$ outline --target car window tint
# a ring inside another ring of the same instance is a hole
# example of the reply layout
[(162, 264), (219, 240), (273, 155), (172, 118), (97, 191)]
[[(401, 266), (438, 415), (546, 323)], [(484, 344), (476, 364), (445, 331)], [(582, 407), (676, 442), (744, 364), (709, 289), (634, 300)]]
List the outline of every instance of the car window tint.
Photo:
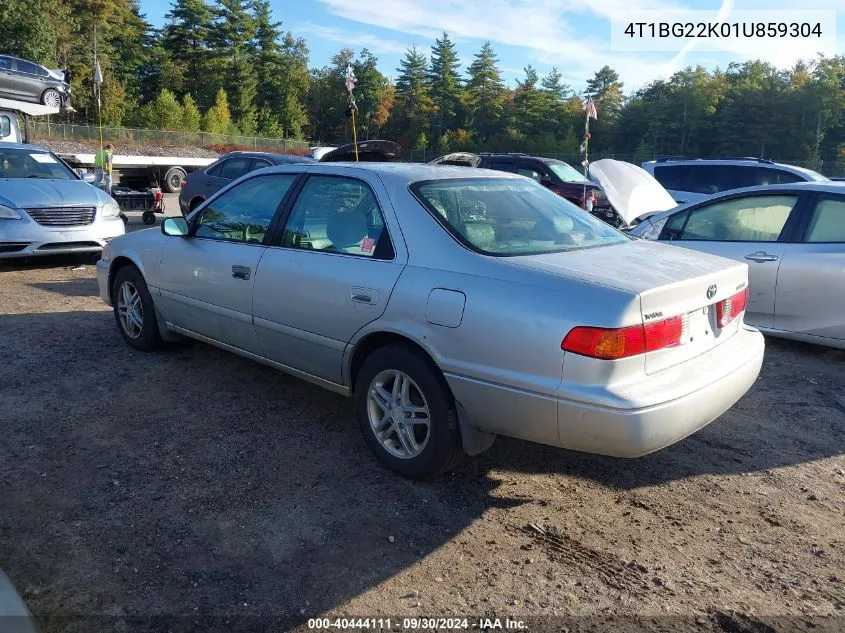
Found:
[(0, 57), (0, 70), (12, 71), (12, 60), (6, 57)]
[(529, 177), (539, 182), (541, 178), (541, 173), (535, 169), (532, 168), (526, 165), (521, 165), (517, 172), (521, 175)]
[(35, 75), (39, 74), (39, 70), (40, 70), (38, 66), (29, 62), (22, 60), (17, 60), (17, 68), (18, 72), (26, 73)]
[(374, 193), (365, 182), (342, 177), (316, 176), (309, 178), (293, 207), (284, 232), (282, 246), (303, 249), (389, 259), (393, 256), (383, 217)]
[(815, 207), (806, 234), (805, 241), (812, 243), (845, 243), (845, 198), (829, 198), (820, 200)]
[(680, 239), (685, 240), (776, 242), (797, 200), (798, 195), (779, 195), (777, 196), (762, 196), (739, 198), (717, 202), (691, 212)]
[(209, 167), (206, 172), (209, 176), (215, 177), (219, 176), (221, 171), (224, 160)]
[(654, 168), (654, 176), (663, 187), (667, 189), (683, 191), (690, 191), (689, 187), (693, 186), (694, 171), (692, 165), (673, 165), (669, 166), (659, 165)]
[(756, 171), (755, 185), (791, 184), (797, 182), (802, 182), (806, 179), (792, 173), (778, 169), (764, 168), (760, 167)]
[(495, 170), (513, 172), (515, 169), (515, 161), (512, 159), (491, 159), (488, 168)]
[(683, 190), (695, 193), (712, 194), (743, 187), (754, 185), (756, 168), (739, 165), (714, 165), (702, 164), (695, 166), (695, 175), (689, 188)]
[(678, 213), (670, 217), (665, 224), (661, 237), (664, 239), (679, 239), (681, 233), (689, 213), (685, 212)]
[(293, 174), (275, 174), (252, 178), (235, 186), (207, 204), (198, 220), (198, 224), (194, 233), (196, 237), (253, 243), (261, 243), (278, 208), (297, 176)]
[(9, 116), (5, 115), (0, 115), (0, 138), (4, 138), (11, 135), (11, 120)]
[(220, 174), (220, 177), (231, 180), (236, 179), (245, 174), (248, 170), (251, 159), (248, 157), (235, 157), (227, 160), (223, 163)]
[(270, 162), (264, 159), (260, 159), (256, 158), (257, 159), (253, 159), (250, 169), (250, 171), (254, 171), (260, 169), (271, 166)]
[(526, 179), (501, 178), (441, 179), (411, 185), (411, 191), (448, 232), (464, 244), (481, 253), (492, 255), (525, 255), (573, 250), (586, 247), (621, 243), (628, 239), (608, 225), (537, 183)]

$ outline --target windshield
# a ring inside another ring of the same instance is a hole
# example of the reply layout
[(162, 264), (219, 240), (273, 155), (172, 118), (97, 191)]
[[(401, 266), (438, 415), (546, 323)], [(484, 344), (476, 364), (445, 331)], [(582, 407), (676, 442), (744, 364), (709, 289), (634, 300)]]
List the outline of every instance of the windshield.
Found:
[(554, 174), (564, 182), (584, 182), (584, 175), (568, 164), (563, 162), (549, 162), (547, 164)]
[(606, 224), (531, 179), (499, 179), (475, 178), (425, 181), (412, 184), (411, 191), (446, 229), (461, 242), (480, 253), (499, 256), (550, 253), (620, 243), (629, 239)]
[(77, 176), (65, 165), (50, 153), (31, 149), (7, 148), (0, 148), (0, 178), (15, 179), (32, 178), (43, 179), (76, 180)]

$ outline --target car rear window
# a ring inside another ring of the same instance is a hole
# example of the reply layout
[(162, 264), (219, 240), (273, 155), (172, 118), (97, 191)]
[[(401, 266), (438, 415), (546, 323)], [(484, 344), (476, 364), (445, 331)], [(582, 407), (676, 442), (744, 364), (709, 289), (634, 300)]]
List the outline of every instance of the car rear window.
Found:
[(474, 178), (433, 180), (413, 183), (410, 188), (412, 193), (446, 230), (460, 242), (479, 253), (497, 256), (529, 255), (574, 250), (582, 248), (622, 243), (630, 239), (595, 217), (531, 180), (523, 179)]

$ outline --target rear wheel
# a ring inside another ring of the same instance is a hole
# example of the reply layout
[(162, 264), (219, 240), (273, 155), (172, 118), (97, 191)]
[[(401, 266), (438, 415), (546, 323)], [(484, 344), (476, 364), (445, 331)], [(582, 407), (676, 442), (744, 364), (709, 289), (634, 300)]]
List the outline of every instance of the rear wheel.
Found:
[(164, 182), (162, 188), (169, 193), (178, 193), (181, 191), (182, 183), (187, 174), (181, 167), (172, 167), (165, 173)]
[(396, 346), (379, 348), (368, 357), (359, 371), (355, 387), (356, 416), (367, 444), (386, 467), (404, 476), (419, 479), (437, 476), (455, 467), (461, 460), (463, 453), (454, 401), (442, 375), (430, 362), (412, 349)]
[(161, 346), (162, 340), (158, 328), (153, 301), (143, 277), (138, 269), (130, 265), (120, 269), (116, 275), (112, 285), (112, 297), (113, 309), (118, 328), (125, 341), (132, 347), (140, 351), (151, 351)]
[(53, 89), (47, 89), (42, 95), (42, 104), (46, 106), (57, 108), (61, 107), (61, 96), (59, 92)]

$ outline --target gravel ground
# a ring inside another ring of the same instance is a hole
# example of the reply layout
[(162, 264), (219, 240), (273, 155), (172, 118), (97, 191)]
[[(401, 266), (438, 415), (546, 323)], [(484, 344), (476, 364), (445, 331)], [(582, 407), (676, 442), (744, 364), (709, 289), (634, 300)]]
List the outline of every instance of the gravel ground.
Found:
[(0, 563), (46, 632), (308, 630), (307, 618), (318, 616), (394, 617), (430, 617), (482, 615), (528, 619), (528, 630), (685, 630), (743, 633), (845, 630), (845, 353), (770, 338), (762, 375), (753, 390), (723, 417), (685, 441), (646, 458), (627, 462), (499, 438), (492, 450), (434, 483), (412, 483), (385, 472), (369, 455), (346, 399), (201, 343), (143, 355), (123, 344), (109, 310), (98, 300), (92, 260), (64, 258), (0, 266)]
[[(220, 154), (210, 149), (195, 147), (166, 147), (142, 146), (127, 144), (116, 144), (116, 153), (124, 155), (165, 156), (177, 156), (193, 158), (217, 158)], [(94, 153), (100, 146), (94, 144), (72, 141), (40, 140), (35, 140), (34, 143), (58, 154)]]

